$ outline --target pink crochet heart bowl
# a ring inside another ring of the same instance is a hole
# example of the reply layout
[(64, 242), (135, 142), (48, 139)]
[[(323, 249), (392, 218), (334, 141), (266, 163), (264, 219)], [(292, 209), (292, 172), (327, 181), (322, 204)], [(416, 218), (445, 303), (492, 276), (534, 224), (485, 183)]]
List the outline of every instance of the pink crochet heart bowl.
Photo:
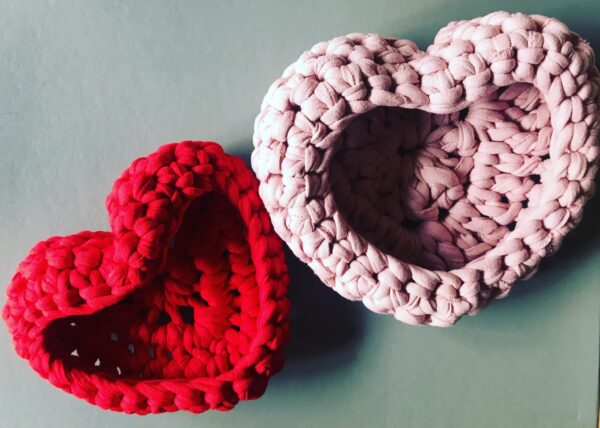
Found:
[(410, 324), (451, 325), (464, 314), (474, 314), (493, 298), (505, 297), (517, 280), (533, 275), (543, 257), (556, 251), (565, 235), (580, 221), (585, 203), (593, 193), (599, 156), (598, 75), (590, 45), (559, 21), (542, 16), (497, 12), (478, 19), (450, 23), (438, 33), (433, 44), (424, 53), (411, 41), (386, 39), (375, 34), (351, 34), (318, 44), (300, 56), (270, 88), (255, 124), (253, 167), (261, 183), (260, 192), (276, 230), (300, 259), (309, 264), (322, 281), (347, 299), (360, 300), (370, 309)]

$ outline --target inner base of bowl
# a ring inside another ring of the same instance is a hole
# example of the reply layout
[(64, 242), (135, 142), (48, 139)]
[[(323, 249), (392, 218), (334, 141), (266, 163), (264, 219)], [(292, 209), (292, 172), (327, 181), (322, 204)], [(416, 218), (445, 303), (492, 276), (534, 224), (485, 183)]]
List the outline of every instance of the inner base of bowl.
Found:
[(164, 271), (150, 284), (129, 296), (119, 303), (92, 315), (69, 317), (54, 321), (45, 331), (45, 346), (53, 359), (60, 359), (66, 366), (80, 368), (88, 372), (100, 372), (107, 376), (150, 379), (154, 378), (213, 377), (232, 368), (247, 351), (256, 331), (256, 310), (258, 299), (254, 267), (246, 239), (245, 228), (236, 210), (224, 196), (210, 193), (194, 201), (187, 210), (179, 230), (171, 242)]
[(402, 260), (428, 269), (447, 270), (459, 268), (479, 257), (499, 243), (508, 232), (514, 229), (520, 212), (536, 199), (545, 161), (548, 157), (551, 130), (549, 110), (538, 90), (529, 84), (512, 84), (474, 103), (467, 109), (451, 114), (438, 115), (416, 110), (380, 107), (358, 117), (347, 126), (337, 143), (339, 148), (332, 160), (329, 173), (333, 194), (340, 212), (355, 230), (384, 252)]

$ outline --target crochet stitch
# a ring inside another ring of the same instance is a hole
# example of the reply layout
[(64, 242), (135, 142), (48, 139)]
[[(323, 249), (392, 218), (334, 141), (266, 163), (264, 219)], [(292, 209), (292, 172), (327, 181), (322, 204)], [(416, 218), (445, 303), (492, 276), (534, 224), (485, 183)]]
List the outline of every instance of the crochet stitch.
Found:
[(423, 53), (411, 41), (386, 39), (374, 34), (352, 34), (317, 44), (299, 57), (269, 89), (255, 124), (252, 165), (261, 183), (259, 190), (276, 230), (300, 259), (309, 264), (322, 281), (346, 298), (361, 301), (374, 312), (394, 315), (400, 322), (449, 326), (465, 314), (474, 314), (493, 298), (505, 297), (518, 279), (534, 274), (542, 258), (556, 251), (565, 235), (581, 220), (583, 206), (595, 191), (593, 179), (598, 167), (598, 89), (600, 80), (590, 45), (560, 22), (543, 16), (498, 12), (468, 21), (452, 22), (438, 33), (433, 44)]
[(2, 313), (13, 337), (16, 350), (42, 376), (58, 387), (104, 409), (142, 414), (186, 410), (199, 413), (208, 409), (229, 410), (240, 400), (256, 399), (264, 392), (269, 377), (281, 369), (283, 362), (282, 348), (288, 337), (287, 270), (279, 238), (275, 235), (258, 194), (258, 183), (241, 159), (227, 155), (216, 142), (187, 142), (167, 144), (148, 156), (134, 161), (116, 182), (106, 201), (112, 232), (81, 232), (65, 237), (53, 237), (37, 244), (18, 268), (7, 291), (8, 299)]

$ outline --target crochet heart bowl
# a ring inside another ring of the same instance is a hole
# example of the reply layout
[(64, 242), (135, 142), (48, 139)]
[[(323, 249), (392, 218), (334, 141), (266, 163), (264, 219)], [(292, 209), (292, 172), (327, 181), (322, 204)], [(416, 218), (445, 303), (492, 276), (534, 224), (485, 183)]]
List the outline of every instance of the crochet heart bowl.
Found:
[(8, 289), (8, 298), (3, 314), (19, 355), (28, 360), (35, 370), (54, 385), (103, 408), (141, 414), (180, 410), (199, 412), (209, 409), (229, 410), (239, 401), (260, 397), (266, 387), (268, 378), (283, 366), (282, 347), (287, 340), (289, 304), (286, 296), (287, 272), (280, 241), (273, 231), (267, 214), (258, 196), (256, 180), (240, 159), (226, 155), (216, 143), (185, 142), (164, 146), (147, 157), (136, 160), (115, 183), (107, 202), (112, 232), (81, 232), (65, 237), (54, 237), (37, 244), (19, 267)]
[(598, 89), (600, 81), (590, 46), (561, 22), (542, 16), (499, 12), (468, 21), (452, 22), (438, 33), (433, 44), (423, 53), (411, 41), (386, 39), (374, 34), (352, 34), (318, 44), (300, 56), (270, 88), (255, 124), (253, 167), (261, 183), (259, 190), (277, 232), (299, 258), (308, 263), (323, 282), (348, 299), (361, 300), (372, 311), (392, 315), (405, 323), (449, 326), (464, 314), (474, 314), (491, 299), (505, 296), (517, 280), (534, 274), (542, 258), (556, 251), (566, 233), (580, 221), (584, 205), (594, 192), (594, 176), (598, 168)]

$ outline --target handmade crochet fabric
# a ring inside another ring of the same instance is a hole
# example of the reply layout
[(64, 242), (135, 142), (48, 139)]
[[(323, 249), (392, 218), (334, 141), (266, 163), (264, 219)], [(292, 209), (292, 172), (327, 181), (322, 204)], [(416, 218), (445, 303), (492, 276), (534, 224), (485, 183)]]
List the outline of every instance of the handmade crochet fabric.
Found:
[(506, 296), (515, 282), (534, 273), (541, 259), (557, 249), (566, 233), (581, 220), (583, 206), (594, 191), (593, 178), (598, 168), (598, 89), (600, 81), (591, 46), (560, 22), (543, 16), (499, 12), (468, 21), (452, 22), (438, 33), (432, 46), (424, 53), (408, 40), (391, 40), (372, 34), (352, 34), (318, 44), (300, 56), (270, 88), (255, 124), (253, 167), (260, 181), (260, 193), (276, 230), (300, 259), (309, 264), (322, 281), (348, 299), (359, 300), (376, 313), (393, 314), (399, 320), (410, 324), (451, 325), (464, 314), (474, 314), (491, 299)]
[(257, 182), (241, 159), (227, 155), (216, 142), (187, 142), (167, 144), (148, 156), (134, 161), (116, 182), (106, 201), (112, 232), (81, 232), (65, 237), (53, 237), (37, 244), (19, 267), (9, 286), (3, 316), (13, 337), (17, 353), (29, 361), (32, 367), (52, 384), (105, 409), (141, 414), (185, 410), (198, 413), (210, 409), (229, 410), (240, 400), (256, 399), (264, 392), (269, 377), (281, 369), (283, 361), (282, 348), (288, 337), (287, 270), (279, 238), (275, 234), (257, 192)]

